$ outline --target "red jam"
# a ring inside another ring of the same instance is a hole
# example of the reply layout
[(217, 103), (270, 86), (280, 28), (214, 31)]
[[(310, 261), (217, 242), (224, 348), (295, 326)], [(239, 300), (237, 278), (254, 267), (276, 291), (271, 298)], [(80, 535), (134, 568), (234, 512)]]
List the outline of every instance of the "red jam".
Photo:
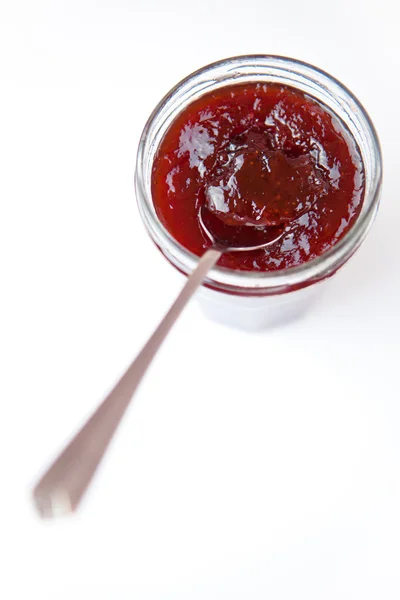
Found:
[(283, 232), (282, 236), (272, 245), (262, 250), (242, 253), (227, 253), (218, 261), (221, 266), (242, 270), (271, 271), (299, 265), (320, 255), (330, 248), (351, 228), (361, 209), (364, 190), (364, 177), (362, 161), (355, 143), (341, 122), (323, 105), (296, 89), (276, 84), (249, 83), (222, 87), (201, 97), (179, 114), (164, 136), (154, 160), (152, 175), (152, 192), (155, 208), (161, 221), (178, 242), (199, 256), (211, 244), (200, 225), (198, 214), (200, 206), (206, 206), (221, 239), (228, 245), (235, 246), (239, 238), (242, 245), (256, 245), (261, 228), (271, 228), (271, 239)]

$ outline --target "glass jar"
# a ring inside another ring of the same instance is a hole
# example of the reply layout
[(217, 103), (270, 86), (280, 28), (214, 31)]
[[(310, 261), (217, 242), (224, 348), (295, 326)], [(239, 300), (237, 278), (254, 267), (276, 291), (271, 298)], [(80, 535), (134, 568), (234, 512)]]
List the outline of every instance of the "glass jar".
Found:
[(151, 187), (152, 164), (158, 147), (166, 131), (179, 113), (200, 96), (217, 88), (235, 83), (256, 82), (270, 82), (284, 84), (298, 89), (313, 97), (329, 108), (342, 122), (355, 140), (363, 161), (365, 178), (365, 194), (361, 212), (352, 227), (339, 242), (321, 256), (299, 266), (271, 272), (248, 272), (215, 267), (209, 273), (198, 293), (198, 297), (206, 313), (212, 317), (230, 324), (248, 328), (257, 329), (296, 317), (309, 307), (313, 298), (327, 279), (332, 275), (346, 262), (362, 243), (375, 217), (379, 203), (382, 175), (381, 153), (376, 131), (367, 113), (360, 103), (346, 87), (326, 73), (306, 63), (285, 57), (262, 55), (250, 55), (226, 59), (207, 66), (190, 75), (173, 88), (161, 101), (150, 116), (143, 131), (138, 148), (135, 183), (139, 210), (150, 236), (167, 259), (181, 272), (186, 275), (192, 272), (199, 259), (175, 240), (158, 219), (152, 200)]

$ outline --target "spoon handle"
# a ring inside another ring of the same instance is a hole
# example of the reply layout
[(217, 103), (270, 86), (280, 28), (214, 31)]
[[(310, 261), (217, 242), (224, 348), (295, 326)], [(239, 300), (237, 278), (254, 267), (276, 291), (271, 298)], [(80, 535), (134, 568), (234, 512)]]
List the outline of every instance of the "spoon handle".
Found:
[(208, 271), (215, 265), (222, 253), (211, 247), (202, 257), (175, 301), (155, 331), (122, 377), (98, 408), (41, 478), (33, 490), (34, 502), (42, 518), (52, 518), (75, 510), (84, 494), (120, 422), (131, 399), (147, 369), (167, 335), (193, 294), (201, 284)]

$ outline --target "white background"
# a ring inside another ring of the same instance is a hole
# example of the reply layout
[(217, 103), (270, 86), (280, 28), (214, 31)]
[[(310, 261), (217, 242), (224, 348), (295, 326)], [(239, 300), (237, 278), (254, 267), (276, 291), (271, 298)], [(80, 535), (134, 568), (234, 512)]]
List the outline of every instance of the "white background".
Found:
[[(400, 365), (399, 150), (400, 44), (396, 2), (239, 0), (167, 1), (110, 0), (32, 1), (2, 0), (0, 6), (0, 403), (0, 554), (0, 598), (128, 600), (265, 600), (398, 600), (400, 596)], [(180, 288), (181, 279), (151, 244), (138, 217), (133, 186), (136, 147), (143, 124), (157, 101), (183, 76), (211, 61), (243, 53), (277, 53), (309, 61), (338, 77), (361, 99), (376, 124), (383, 146), (385, 182), (380, 214), (364, 246), (335, 279), (330, 289), (306, 319), (268, 333), (244, 334), (207, 321), (193, 301), (171, 335), (142, 386), (78, 515), (55, 522), (41, 522), (30, 505), (29, 490), (44, 466), (100, 400), (143, 343)]]

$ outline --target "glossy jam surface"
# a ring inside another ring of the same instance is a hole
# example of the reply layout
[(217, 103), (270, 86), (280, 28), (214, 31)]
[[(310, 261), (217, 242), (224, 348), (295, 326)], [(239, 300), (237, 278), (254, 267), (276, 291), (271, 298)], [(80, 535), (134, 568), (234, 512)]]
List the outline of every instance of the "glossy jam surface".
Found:
[(199, 223), (199, 208), (204, 204), (220, 239), (227, 244), (237, 245), (237, 240), (246, 245), (256, 245), (261, 228), (271, 228), (271, 237), (284, 233), (274, 244), (264, 249), (245, 253), (226, 253), (219, 261), (220, 266), (243, 270), (270, 271), (299, 265), (320, 255), (334, 245), (351, 227), (360, 211), (364, 192), (364, 178), (362, 162), (354, 141), (339, 120), (314, 99), (293, 88), (272, 84), (248, 83), (223, 87), (201, 97), (179, 114), (166, 133), (154, 159), (152, 175), (152, 195), (156, 211), (161, 221), (178, 242), (197, 255), (201, 255), (210, 244)]

